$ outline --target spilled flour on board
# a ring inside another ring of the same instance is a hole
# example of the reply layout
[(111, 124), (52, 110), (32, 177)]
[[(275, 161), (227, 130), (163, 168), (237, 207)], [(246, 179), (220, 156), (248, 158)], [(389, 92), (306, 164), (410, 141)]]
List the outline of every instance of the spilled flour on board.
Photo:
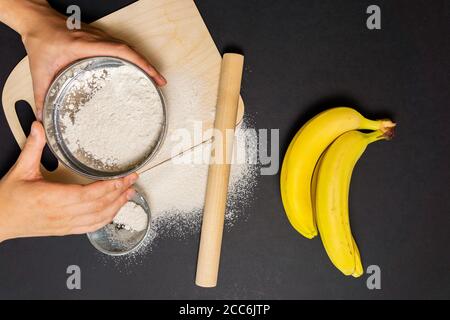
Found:
[[(205, 197), (208, 168), (208, 163), (192, 163), (194, 159), (209, 155), (211, 150), (211, 143), (207, 142), (181, 155), (146, 172), (142, 173), (137, 183), (136, 188), (145, 195), (151, 210), (151, 230), (144, 244), (136, 253), (126, 256), (127, 261), (133, 261), (140, 255), (150, 250), (153, 244), (161, 237), (173, 237), (182, 239), (199, 231), (201, 226), (202, 214)], [(245, 209), (251, 203), (259, 174), (259, 166), (256, 160), (257, 145), (258, 141), (256, 133), (250, 126), (248, 119), (244, 119), (237, 129), (235, 135), (235, 145), (229, 185), (225, 223), (226, 227), (231, 227), (241, 218), (245, 215)]]
[[(124, 66), (109, 70), (102, 69), (85, 72), (74, 81), (73, 88), (74, 92), (67, 97), (67, 111), (62, 118), (65, 141), (69, 149), (83, 159), (87, 159), (89, 165), (108, 171), (132, 166), (155, 146), (159, 138), (163, 127), (164, 113), (157, 89), (148, 85), (149, 80), (129, 66)], [(205, 197), (208, 172), (208, 162), (211, 152), (211, 143), (207, 142), (188, 151), (141, 174), (135, 187), (145, 196), (151, 211), (150, 231), (144, 243), (137, 252), (123, 257), (114, 257), (102, 256), (110, 262), (117, 263), (139, 261), (141, 255), (149, 250), (158, 239), (167, 236), (181, 239), (198, 232), (200, 228)], [(204, 140), (201, 136), (204, 120), (213, 118), (215, 114), (215, 95), (211, 92), (217, 92), (217, 85), (207, 79), (192, 79), (188, 70), (177, 70), (177, 74), (166, 74), (171, 85), (163, 89), (167, 105), (171, 106), (171, 120), (189, 133), (196, 132), (200, 126), (200, 135), (194, 135), (192, 143), (197, 144)], [(257, 159), (258, 137), (247, 117), (238, 127), (235, 133), (235, 141), (227, 201), (226, 226), (230, 227), (243, 216), (245, 209), (251, 202), (259, 171)], [(113, 221), (127, 230), (143, 230), (146, 226), (146, 217), (140, 207), (127, 203)], [(186, 149), (183, 145), (180, 150), (174, 148), (174, 154)], [(79, 99), (81, 91), (86, 99)]]

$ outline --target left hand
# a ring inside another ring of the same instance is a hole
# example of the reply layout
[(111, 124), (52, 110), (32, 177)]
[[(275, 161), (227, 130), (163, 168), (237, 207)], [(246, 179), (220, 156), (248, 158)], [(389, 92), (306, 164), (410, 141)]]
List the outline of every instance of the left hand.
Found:
[(132, 186), (139, 176), (135, 172), (123, 178), (103, 181), (97, 181), (87, 185), (64, 184), (50, 182), (43, 179), (40, 170), (40, 161), (45, 142), (45, 134), (41, 123), (35, 121), (32, 126), (30, 135), (16, 163), (0, 181), (0, 242), (14, 238), (40, 236), (59, 236), (71, 234), (80, 234), (94, 231), (111, 222), (122, 206), (133, 197), (134, 193)]

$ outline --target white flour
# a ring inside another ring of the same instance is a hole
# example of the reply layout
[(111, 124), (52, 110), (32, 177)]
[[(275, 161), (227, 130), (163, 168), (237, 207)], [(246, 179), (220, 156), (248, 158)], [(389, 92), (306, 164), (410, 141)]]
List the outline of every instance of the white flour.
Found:
[[(169, 235), (182, 238), (199, 230), (205, 198), (206, 184), (208, 172), (208, 164), (194, 164), (187, 161), (182, 161), (178, 158), (162, 164), (142, 174), (137, 183), (137, 187), (145, 196), (149, 204), (151, 212), (151, 231), (147, 241), (147, 249), (157, 237)], [(228, 192), (226, 218), (226, 226), (232, 226), (250, 203), (253, 198), (253, 192), (256, 186), (259, 167), (256, 163), (246, 161), (245, 157), (254, 159), (257, 149), (257, 138), (244, 121), (236, 131), (235, 150), (234, 155), (246, 155), (232, 165)], [(211, 143), (205, 143), (204, 148), (198, 147), (179, 156), (188, 159), (196, 159), (203, 154), (210, 154)]]
[[(69, 149), (73, 153), (81, 153), (102, 168), (127, 168), (140, 161), (154, 148), (160, 136), (164, 120), (162, 104), (158, 93), (148, 78), (131, 66), (126, 65), (116, 68), (111, 68), (86, 72), (82, 77), (75, 80), (74, 89), (81, 90), (90, 98), (73, 113), (66, 113), (62, 120), (65, 127), (64, 136)], [(77, 109), (74, 104), (69, 103), (68, 110)]]
[[(193, 160), (203, 157), (207, 159), (211, 152), (211, 143), (206, 143), (202, 146), (199, 146), (169, 161), (142, 174), (138, 181), (138, 185), (146, 195), (147, 200), (151, 203), (152, 218), (156, 218), (168, 212), (179, 212), (179, 214), (188, 213), (197, 209), (202, 209), (206, 190), (206, 184), (208, 172), (208, 163), (194, 164)], [(229, 193), (235, 193), (240, 192), (236, 188), (240, 181), (247, 174), (253, 165), (246, 163), (244, 158), (240, 163), (233, 164), (231, 171)], [(248, 135), (244, 124), (236, 132), (236, 138), (235, 145), (240, 152), (256, 152), (256, 137)]]
[(146, 229), (148, 220), (147, 215), (142, 207), (138, 205), (133, 202), (129, 201), (121, 208), (113, 220), (115, 224), (123, 226), (124, 229), (132, 231), (142, 231)]

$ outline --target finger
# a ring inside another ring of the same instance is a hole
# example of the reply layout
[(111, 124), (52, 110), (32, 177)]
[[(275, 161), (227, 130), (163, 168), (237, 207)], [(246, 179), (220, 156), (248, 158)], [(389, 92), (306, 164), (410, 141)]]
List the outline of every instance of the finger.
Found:
[(91, 232), (95, 231), (111, 222), (114, 218), (122, 206), (125, 205), (134, 194), (134, 189), (129, 189), (125, 192), (118, 198), (109, 206), (100, 212), (81, 216), (74, 221), (74, 227), (71, 233), (77, 234), (82, 233)]
[(164, 86), (167, 82), (165, 78), (160, 74), (158, 70), (147, 61), (147, 59), (136, 51), (132, 49), (127, 45), (123, 43), (111, 42), (98, 42), (94, 46), (91, 42), (85, 48), (86, 54), (97, 55), (105, 55), (112, 56), (125, 59), (135, 64), (145, 71), (159, 86)]
[(88, 202), (85, 202), (67, 206), (67, 212), (74, 216), (91, 215), (97, 212), (101, 212), (111, 205), (115, 201), (123, 195), (128, 189), (118, 189), (112, 192), (111, 192), (104, 196)]
[(109, 223), (102, 224), (104, 223), (100, 223), (90, 226), (84, 226), (75, 228), (69, 233), (75, 235), (84, 234), (97, 231)]
[(41, 177), (40, 167), (40, 163), (43, 150), (46, 142), (45, 137), (44, 130), (41, 123), (35, 120), (32, 125), (29, 137), (28, 137), (24, 147), (16, 163), (15, 167), (14, 172), (19, 174), (22, 177), (28, 179), (36, 179)]
[(95, 182), (85, 186), (76, 184), (66, 184), (54, 182), (50, 183), (46, 182), (46, 188), (48, 196), (48, 200), (54, 205), (58, 205), (60, 209), (74, 216), (91, 212), (100, 211), (107, 206), (135, 182), (138, 176), (135, 172), (123, 178), (112, 180)]
[(81, 201), (89, 201), (97, 199), (114, 192), (115, 191), (119, 191), (119, 195), (122, 192), (127, 189), (137, 181), (138, 177), (138, 173), (133, 173), (123, 178), (105, 181), (98, 181), (85, 186), (83, 186)]
[(123, 44), (118, 46), (118, 50), (120, 57), (125, 59), (135, 64), (145, 71), (159, 86), (163, 86), (167, 84), (166, 80), (158, 70), (152, 65), (148, 62), (146, 58), (139, 53), (128, 46)]
[(97, 231), (98, 230), (107, 225), (110, 222), (103, 223), (105, 222), (101, 222), (96, 224), (83, 226), (74, 228), (70, 233), (71, 234), (77, 235), (80, 234), (84, 234)]

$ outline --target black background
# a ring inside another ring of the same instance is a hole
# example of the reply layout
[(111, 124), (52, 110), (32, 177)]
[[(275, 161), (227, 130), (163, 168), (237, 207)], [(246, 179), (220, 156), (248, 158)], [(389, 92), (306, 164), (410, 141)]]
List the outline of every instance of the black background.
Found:
[[(186, 299), (209, 298), (295, 299), (312, 298), (450, 298), (449, 207), (449, 109), (450, 65), (449, 61), (450, 1), (338, 1), (334, 0), (304, 1), (209, 0), (196, 3), (220, 51), (233, 49), (245, 52), (246, 64), (242, 92), (248, 114), (253, 117), (258, 128), (280, 128), (281, 155), (298, 128), (309, 118), (321, 110), (338, 105), (354, 106), (369, 118), (392, 117), (399, 125), (394, 141), (372, 144), (359, 162), (353, 177), (350, 203), (352, 226), (365, 266), (375, 264), (381, 267), (382, 290), (367, 290), (365, 276), (358, 279), (344, 277), (330, 264), (319, 239), (308, 241), (295, 232), (286, 219), (279, 196), (279, 176), (260, 176), (254, 200), (243, 219), (224, 234), (219, 286), (214, 289), (201, 289), (194, 285), (198, 240), (198, 233), (181, 240), (168, 237), (159, 240), (151, 252), (133, 262), (105, 258), (94, 250), (84, 236), (20, 239), (0, 244), (0, 298), (182, 298)], [(26, 54), (18, 35), (4, 25), (0, 25), (0, 88), (14, 67)], [(71, 1), (55, 5), (63, 11), (68, 4), (81, 5), (83, 21), (90, 22), (116, 10), (133, 1)], [(4, 174), (17, 158), (19, 151), (1, 110), (0, 115), (0, 175)], [(82, 268), (82, 290), (66, 290), (66, 267), (75, 263)], [(366, 8), (372, 4), (380, 5), (382, 13), (382, 30), (371, 31), (366, 28)]]

